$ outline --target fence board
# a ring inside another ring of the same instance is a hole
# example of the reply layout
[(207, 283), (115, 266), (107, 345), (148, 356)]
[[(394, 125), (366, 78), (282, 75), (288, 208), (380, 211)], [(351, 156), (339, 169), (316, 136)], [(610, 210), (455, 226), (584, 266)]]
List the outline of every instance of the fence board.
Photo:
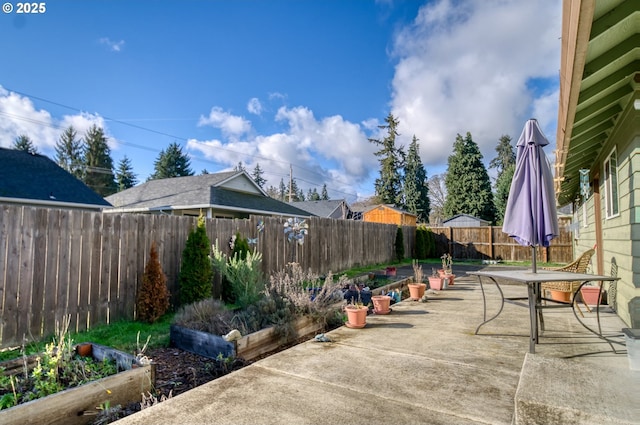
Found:
[[(34, 209), (23, 209), (22, 220), (22, 233), (20, 253), (19, 274), (19, 287), (18, 291), (19, 295), (17, 306), (18, 312), (29, 311), (31, 302), (33, 277), (33, 272), (32, 257), (34, 245), (36, 215)], [(18, 314), (16, 320), (17, 336), (28, 335), (30, 329), (30, 325), (28, 317)]]
[(48, 210), (48, 217), (47, 221), (49, 231), (47, 235), (46, 254), (44, 258), (36, 258), (35, 261), (44, 263), (45, 270), (44, 299), (44, 319), (42, 325), (42, 332), (46, 335), (50, 335), (54, 333), (57, 308), (56, 304), (58, 291), (58, 263), (60, 230), (60, 215), (61, 211), (56, 209)]
[(82, 265), (81, 261), (82, 249), (82, 222), (84, 211), (72, 210), (69, 213), (69, 227), (70, 231), (69, 238), (69, 254), (68, 307), (65, 313), (70, 316), (70, 329), (75, 330), (78, 325), (78, 310), (80, 303), (79, 296), (80, 292), (79, 289), (82, 284), (81, 277), (81, 271)]
[(69, 210), (60, 210), (58, 225), (58, 248), (57, 265), (58, 283), (56, 289), (55, 318), (60, 322), (68, 310), (69, 271), (69, 219)]
[(17, 208), (13, 214), (9, 213), (7, 223), (7, 238), (5, 283), (2, 325), (2, 335), (3, 339), (21, 342), (21, 337), (18, 333), (16, 317), (18, 313), (17, 308), (19, 277), (20, 233), (21, 226), (22, 208)]

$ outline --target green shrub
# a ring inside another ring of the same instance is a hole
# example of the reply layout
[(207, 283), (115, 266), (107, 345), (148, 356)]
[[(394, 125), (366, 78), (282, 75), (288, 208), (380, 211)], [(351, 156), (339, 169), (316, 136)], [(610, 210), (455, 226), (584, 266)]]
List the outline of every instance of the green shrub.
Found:
[(173, 319), (172, 323), (187, 328), (218, 335), (225, 335), (233, 329), (232, 321), (233, 317), (233, 312), (229, 310), (223, 302), (212, 298), (208, 298), (182, 307), (177, 311)]
[(404, 237), (402, 227), (398, 226), (396, 234), (395, 243), (395, 249), (396, 259), (401, 262), (404, 258), (405, 253), (404, 248)]
[(139, 320), (148, 323), (153, 323), (166, 313), (169, 307), (169, 301), (170, 295), (166, 283), (167, 278), (163, 271), (158, 258), (158, 254), (155, 241), (153, 241), (151, 247), (149, 260), (145, 267), (145, 271), (142, 277), (142, 281), (141, 285), (138, 289), (136, 304), (136, 311)]
[(211, 258), (211, 265), (218, 270), (230, 286), (231, 294), (236, 305), (240, 308), (244, 308), (254, 303), (260, 299), (262, 291), (264, 287), (264, 280), (261, 269), (262, 254), (258, 252), (247, 252), (245, 258), (241, 258), (241, 254), (237, 252), (230, 258), (220, 251), (217, 244), (213, 248), (213, 252)]
[(415, 258), (420, 259), (426, 259), (428, 250), (427, 243), (427, 229), (422, 226), (418, 226), (416, 230), (415, 253)]
[(435, 236), (432, 230), (427, 228), (426, 231), (426, 257), (424, 258), (433, 258), (437, 257), (436, 243)]
[(182, 264), (178, 280), (180, 293), (180, 301), (182, 305), (188, 304), (211, 297), (213, 272), (209, 256), (210, 252), (210, 242), (206, 233), (204, 216), (200, 216), (196, 227), (190, 233), (187, 240), (185, 248), (182, 254)]

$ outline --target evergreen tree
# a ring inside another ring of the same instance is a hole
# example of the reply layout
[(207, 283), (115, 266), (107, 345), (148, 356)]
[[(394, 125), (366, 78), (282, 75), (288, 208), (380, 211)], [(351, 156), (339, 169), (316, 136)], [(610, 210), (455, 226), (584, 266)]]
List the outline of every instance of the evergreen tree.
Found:
[(168, 146), (166, 150), (162, 150), (154, 163), (154, 173), (150, 176), (148, 180), (168, 178), (194, 175), (194, 173), (190, 167), (190, 161), (187, 155), (182, 152), (182, 149), (175, 141)]
[(305, 201), (305, 196), (302, 188), (301, 187), (298, 191), (298, 193), (296, 201)]
[(502, 225), (512, 180), (515, 170), (515, 164), (511, 164), (500, 174), (496, 181), (495, 206), (496, 204), (496, 225)]
[(118, 191), (122, 191), (132, 187), (137, 184), (137, 179), (135, 174), (134, 174), (132, 165), (130, 159), (125, 155), (119, 163), (117, 169), (116, 176)]
[(482, 155), (477, 144), (472, 139), (471, 135), (468, 131), (464, 139), (459, 133), (453, 146), (454, 152), (448, 159), (448, 168), (445, 183), (447, 191), (447, 196), (444, 207), (444, 214), (449, 217), (463, 213), (478, 217), (492, 223), (495, 222), (495, 208), (490, 180), (486, 169), (482, 161)]
[(497, 176), (495, 184), (495, 192), (496, 222), (501, 226), (505, 211), (511, 183), (515, 169), (516, 155), (509, 136), (503, 135), (500, 139), (496, 149), (497, 155), (490, 163), (490, 168), (497, 168)]
[(406, 210), (418, 216), (418, 221), (424, 223), (428, 222), (430, 211), (429, 193), (427, 183), (426, 173), (419, 154), (419, 148), (418, 139), (414, 136), (408, 150), (404, 172), (404, 206)]
[(242, 171), (246, 171), (246, 169), (242, 161), (239, 161), (237, 165), (234, 167), (234, 171), (240, 172)]
[(323, 184), (322, 190), (321, 193), (321, 200), (329, 200), (329, 197), (326, 184)]
[(197, 225), (190, 233), (187, 239), (185, 247), (182, 254), (182, 263), (178, 279), (180, 300), (181, 304), (188, 304), (202, 300), (211, 296), (212, 290), (213, 267), (210, 258), (211, 245), (206, 232), (204, 216), (199, 216)]
[(264, 172), (260, 167), (259, 163), (256, 163), (256, 165), (252, 173), (252, 177), (255, 182), (259, 187), (264, 189), (264, 184), (265, 186), (266, 181), (263, 177)]
[(308, 192), (307, 199), (307, 200), (312, 201), (317, 201), (321, 199), (316, 188), (313, 188), (313, 190), (310, 188)]
[(390, 113), (385, 120), (386, 125), (380, 125), (379, 128), (387, 130), (387, 136), (382, 140), (369, 138), (369, 141), (381, 147), (375, 154), (379, 159), (381, 167), (380, 172), (380, 176), (375, 182), (375, 192), (381, 203), (398, 205), (396, 206), (402, 206), (402, 178), (400, 171), (404, 164), (404, 153), (401, 147), (396, 149), (395, 142), (396, 136), (398, 136), (397, 129), (399, 121)]
[(285, 197), (287, 193), (287, 189), (282, 178), (281, 179), (278, 190), (278, 199), (281, 201), (285, 201)]
[(167, 279), (162, 269), (159, 259), (155, 241), (153, 241), (151, 247), (149, 260), (146, 265), (141, 284), (137, 294), (136, 305), (136, 311), (139, 319), (144, 322), (149, 323), (154, 323), (165, 314), (169, 307), (169, 301), (170, 295), (166, 283)]
[(84, 137), (86, 145), (84, 158), (85, 160), (85, 166), (84, 183), (103, 197), (115, 193), (117, 188), (115, 178), (113, 171), (113, 161), (110, 155), (110, 149), (107, 143), (107, 139), (104, 134), (103, 129), (98, 127), (94, 124), (87, 132)]
[(77, 133), (73, 126), (69, 126), (62, 134), (55, 147), (56, 157), (56, 163), (62, 168), (79, 179), (83, 179), (84, 171), (83, 144), (82, 139), (77, 139)]
[(516, 159), (516, 155), (513, 147), (511, 144), (511, 139), (509, 135), (504, 135), (499, 139), (499, 143), (496, 147), (497, 156), (491, 160), (489, 168), (496, 168), (497, 172), (498, 179), (502, 173), (510, 166), (515, 164)]
[(15, 139), (13, 148), (17, 150), (21, 150), (33, 154), (39, 154), (37, 149), (29, 137), (25, 135), (20, 135)]
[(285, 197), (285, 201), (288, 202), (303, 201), (300, 196), (302, 193), (302, 198), (304, 198), (304, 194), (298, 186), (295, 177), (289, 180), (289, 185), (286, 191)]
[(267, 195), (272, 198), (275, 199), (279, 199), (279, 193), (278, 189), (274, 186), (269, 186), (266, 190)]

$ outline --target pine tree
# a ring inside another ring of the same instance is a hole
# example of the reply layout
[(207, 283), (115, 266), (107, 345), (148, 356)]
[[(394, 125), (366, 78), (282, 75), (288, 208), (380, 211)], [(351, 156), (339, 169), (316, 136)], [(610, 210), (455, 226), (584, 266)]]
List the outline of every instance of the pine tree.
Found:
[(472, 139), (471, 133), (467, 132), (465, 139), (458, 133), (454, 146), (454, 153), (448, 157), (448, 168), (445, 183), (447, 190), (447, 196), (444, 207), (444, 214), (449, 217), (462, 213), (472, 215), (491, 222), (495, 222), (495, 208), (490, 180), (486, 169), (482, 161), (482, 155), (477, 144)]
[(326, 184), (323, 184), (322, 190), (321, 193), (321, 200), (329, 200), (329, 197)]
[(369, 141), (381, 147), (375, 154), (379, 158), (380, 166), (380, 177), (375, 180), (375, 192), (381, 203), (397, 205), (402, 207), (402, 178), (400, 171), (404, 164), (404, 153), (401, 147), (396, 149), (395, 142), (396, 136), (398, 136), (397, 129), (399, 121), (390, 113), (384, 121), (388, 124), (378, 126), (379, 128), (387, 130), (387, 136), (382, 140), (370, 138)]
[(94, 125), (87, 131), (84, 138), (86, 144), (84, 157), (85, 161), (85, 169), (84, 180), (85, 184), (102, 196), (107, 196), (115, 193), (117, 188), (113, 171), (113, 161), (110, 155), (110, 149), (107, 143), (107, 139), (102, 129)]
[(303, 194), (298, 186), (295, 178), (289, 179), (289, 185), (286, 190), (285, 199), (286, 202), (291, 202), (302, 201), (305, 199), (301, 199), (301, 192), (302, 194), (302, 198), (304, 198)]
[(496, 181), (495, 206), (496, 204), (496, 224), (502, 226), (511, 184), (515, 170), (515, 164), (511, 164), (500, 174)]
[(62, 134), (57, 142), (55, 147), (56, 157), (56, 163), (61, 167), (77, 178), (82, 180), (84, 173), (83, 144), (82, 139), (77, 139), (77, 133), (73, 126), (69, 126)]
[(38, 154), (38, 151), (32, 141), (28, 136), (24, 135), (20, 135), (15, 139), (13, 148), (17, 150), (21, 150), (27, 152), (31, 154)]
[(237, 165), (234, 167), (234, 171), (238, 172), (245, 171), (247, 170), (242, 162), (243, 161), (239, 161)]
[(307, 199), (309, 201), (317, 201), (321, 199), (319, 194), (316, 188), (313, 188), (313, 191), (310, 187), (309, 189)]
[(418, 216), (418, 221), (424, 223), (428, 222), (430, 211), (429, 193), (427, 183), (426, 173), (419, 154), (419, 148), (418, 139), (414, 136), (408, 150), (404, 172), (404, 206), (406, 210)]
[(130, 159), (125, 155), (119, 163), (117, 169), (116, 176), (118, 191), (122, 191), (132, 187), (137, 184), (137, 179), (135, 174), (134, 174), (132, 165)]
[(162, 269), (159, 259), (155, 241), (153, 241), (151, 247), (149, 260), (146, 265), (142, 280), (141, 286), (138, 291), (136, 302), (136, 311), (139, 319), (144, 322), (153, 323), (165, 314), (169, 307), (169, 301), (170, 295), (166, 283), (167, 279)]
[(278, 190), (278, 199), (281, 201), (285, 201), (285, 197), (287, 193), (287, 188), (284, 183), (283, 179), (281, 177), (281, 179)]
[(187, 155), (182, 152), (182, 149), (175, 141), (168, 146), (166, 150), (162, 150), (154, 163), (154, 173), (150, 176), (148, 180), (168, 178), (194, 175), (194, 173), (190, 167), (190, 161)]
[(265, 186), (266, 181), (263, 177), (264, 172), (260, 167), (259, 163), (256, 163), (256, 165), (252, 173), (252, 177), (255, 182), (259, 187), (264, 189), (264, 184)]
[(494, 198), (496, 210), (496, 222), (501, 226), (505, 211), (511, 183), (515, 169), (516, 155), (513, 147), (511, 144), (511, 138), (507, 135), (502, 135), (496, 148), (497, 155), (490, 163), (490, 168), (497, 168), (497, 176), (495, 184), (495, 196)]
[(178, 279), (180, 299), (181, 304), (189, 304), (210, 297), (212, 293), (212, 286), (213, 270), (210, 258), (211, 245), (206, 232), (204, 216), (199, 216), (197, 225), (190, 233), (187, 239), (185, 247), (182, 254), (182, 263)]

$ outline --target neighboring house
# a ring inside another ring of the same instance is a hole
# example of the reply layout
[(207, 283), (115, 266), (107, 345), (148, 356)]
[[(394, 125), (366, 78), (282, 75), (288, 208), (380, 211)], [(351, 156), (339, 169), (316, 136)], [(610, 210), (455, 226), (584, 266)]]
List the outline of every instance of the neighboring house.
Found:
[(592, 262), (593, 272), (605, 275), (616, 273), (620, 280), (608, 289), (608, 301), (628, 326), (640, 329), (640, 184), (640, 74), (639, 45), (637, 40), (640, 35), (640, 1), (626, 1), (564, 0), (563, 13), (562, 44), (555, 180), (556, 195), (560, 206), (573, 203), (573, 223), (579, 230), (579, 239), (574, 242), (574, 257), (595, 246), (596, 254)]
[(201, 213), (210, 218), (247, 218), (252, 215), (299, 217), (307, 217), (312, 214), (288, 204), (269, 197), (245, 171), (233, 171), (199, 175), (151, 180), (105, 198), (115, 207), (104, 212), (121, 212), (167, 214), (197, 216)]
[(411, 226), (416, 226), (417, 220), (417, 215), (393, 206), (393, 205), (382, 204), (371, 207), (362, 212), (362, 220), (368, 222), (373, 222)]
[(111, 206), (104, 198), (46, 156), (38, 154), (33, 154), (20, 150), (0, 148), (0, 203), (55, 208), (67, 208), (99, 211)]
[(458, 214), (442, 222), (441, 226), (446, 227), (471, 227), (488, 226), (491, 224), (489, 221), (473, 216), (466, 214)]
[(351, 209), (345, 200), (319, 200), (317, 201), (303, 201), (293, 202), (291, 205), (308, 212), (319, 217), (339, 219), (352, 219), (353, 213)]

